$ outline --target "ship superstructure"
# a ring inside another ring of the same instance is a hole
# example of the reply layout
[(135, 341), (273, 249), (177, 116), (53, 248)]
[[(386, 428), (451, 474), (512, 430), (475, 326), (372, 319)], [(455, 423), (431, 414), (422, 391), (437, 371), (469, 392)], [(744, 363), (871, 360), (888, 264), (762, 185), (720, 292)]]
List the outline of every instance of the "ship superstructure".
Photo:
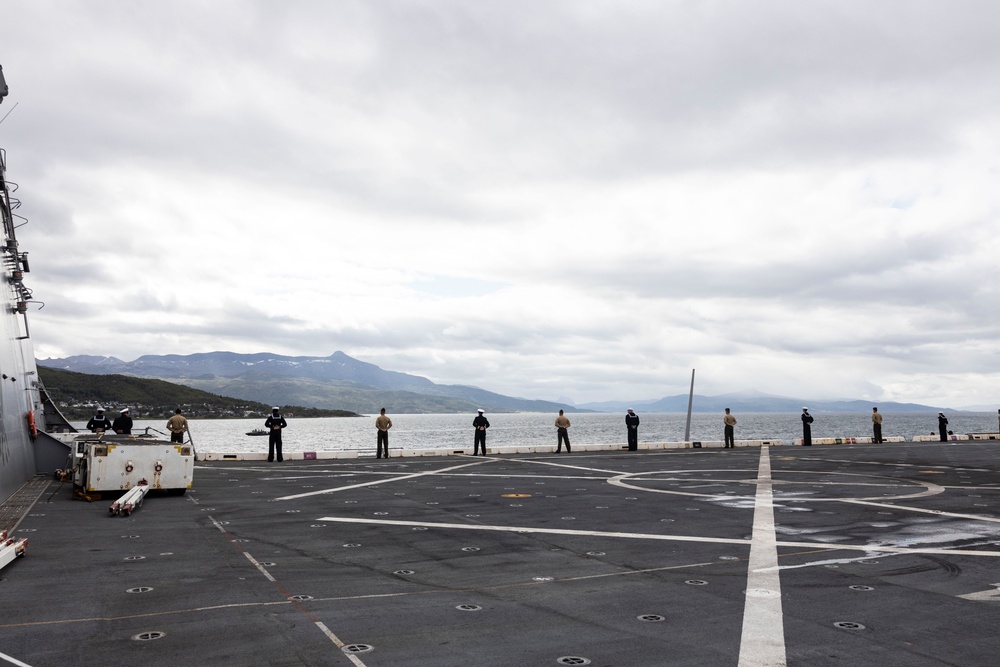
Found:
[(7, 179), (7, 153), (0, 148), (0, 213), (2, 217), (3, 237), (0, 255), (2, 262), (0, 277), (2, 296), (0, 300), (0, 503), (12, 494), (37, 471), (32, 437), (43, 431), (44, 420), (39, 391), (39, 381), (29, 332), (27, 310), (33, 301), (31, 292), (24, 282), (25, 274), (29, 272), (28, 255), (19, 248), (15, 232), (18, 221), (25, 222), (15, 213), (21, 204), (14, 196), (17, 186)]
[[(29, 269), (28, 253), (20, 249), (15, 230), (28, 221), (17, 212), (21, 202), (16, 198), (17, 184), (7, 179), (7, 153), (0, 147), (0, 216), (2, 220), (2, 242), (0, 246), (0, 343), (0, 504), (39, 471), (50, 472), (64, 460), (69, 448), (46, 435), (43, 402), (44, 391), (39, 380), (29, 328), (28, 309), (39, 304), (24, 281)], [(0, 102), (8, 91), (0, 67)]]

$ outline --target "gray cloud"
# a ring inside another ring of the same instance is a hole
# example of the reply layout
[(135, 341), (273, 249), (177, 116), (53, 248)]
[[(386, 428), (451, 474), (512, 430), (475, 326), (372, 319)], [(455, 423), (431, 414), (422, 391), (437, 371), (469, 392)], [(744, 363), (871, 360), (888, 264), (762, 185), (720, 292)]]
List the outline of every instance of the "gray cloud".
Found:
[(31, 286), (47, 306), (32, 317), (34, 339), (43, 357), (82, 353), (129, 356), (224, 349), (326, 355), (337, 349), (387, 367), (518, 395), (586, 401), (684, 392), (691, 367), (698, 366), (703, 389), (751, 388), (819, 397), (860, 395), (951, 404), (996, 402), (998, 338), (996, 154), (999, 50), (994, 33), (1000, 9), (987, 2), (790, 3), (520, 2), (495, 5), (448, 1), (377, 4), (358, 2), (122, 3), (100, 0), (83, 5), (17, 0), (5, 8), (4, 70), (16, 109), (0, 127), (0, 141), (31, 224), (17, 231), (32, 259)]

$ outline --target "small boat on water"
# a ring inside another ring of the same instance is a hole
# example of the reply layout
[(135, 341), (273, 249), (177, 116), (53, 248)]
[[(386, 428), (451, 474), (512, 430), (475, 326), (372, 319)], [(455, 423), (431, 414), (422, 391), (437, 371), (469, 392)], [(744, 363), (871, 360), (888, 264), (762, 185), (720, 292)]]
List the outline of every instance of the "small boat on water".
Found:
[(246, 433), (247, 436), (261, 436), (268, 435), (268, 430), (258, 428)]

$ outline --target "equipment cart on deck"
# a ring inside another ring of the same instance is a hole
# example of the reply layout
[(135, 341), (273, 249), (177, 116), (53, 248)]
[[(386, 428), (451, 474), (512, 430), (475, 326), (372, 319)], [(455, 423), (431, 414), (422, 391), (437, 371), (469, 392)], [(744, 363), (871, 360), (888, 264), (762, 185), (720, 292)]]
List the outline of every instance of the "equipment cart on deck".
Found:
[(74, 491), (85, 495), (107, 491), (125, 491), (145, 480), (151, 490), (166, 490), (181, 496), (192, 486), (195, 457), (192, 445), (136, 436), (105, 434), (80, 434), (73, 441), (74, 460), (73, 471)]

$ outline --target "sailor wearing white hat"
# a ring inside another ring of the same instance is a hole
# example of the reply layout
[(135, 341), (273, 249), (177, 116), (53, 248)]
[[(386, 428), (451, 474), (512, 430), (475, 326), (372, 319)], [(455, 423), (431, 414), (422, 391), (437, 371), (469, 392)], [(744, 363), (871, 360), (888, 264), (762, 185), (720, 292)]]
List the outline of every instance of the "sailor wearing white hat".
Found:
[(477, 417), (473, 420), (474, 432), (474, 456), (478, 454), (480, 446), (482, 450), (482, 456), (486, 456), (486, 429), (490, 426), (489, 422), (484, 415), (484, 409), (477, 409)]
[(803, 406), (801, 418), (803, 427), (803, 446), (811, 446), (811, 425), (815, 419), (808, 413), (808, 408)]
[(634, 412), (632, 408), (628, 408), (627, 413), (625, 417), (625, 421), (627, 429), (627, 433), (628, 451), (637, 451), (637, 432), (640, 421), (639, 417)]
[(269, 431), (269, 437), (268, 462), (274, 462), (276, 453), (278, 462), (283, 462), (282, 447), (282, 429), (287, 427), (287, 422), (280, 413), (280, 408), (276, 406), (272, 408), (272, 414), (265, 420), (265, 426)]
[(132, 418), (130, 416), (130, 411), (127, 406), (120, 411), (118, 418), (117, 416), (112, 426), (113, 431), (118, 434), (130, 435), (132, 430), (133, 422)]
[(86, 428), (92, 432), (96, 433), (108, 431), (112, 431), (112, 422), (105, 414), (104, 407), (97, 407), (95, 416), (88, 421)]

